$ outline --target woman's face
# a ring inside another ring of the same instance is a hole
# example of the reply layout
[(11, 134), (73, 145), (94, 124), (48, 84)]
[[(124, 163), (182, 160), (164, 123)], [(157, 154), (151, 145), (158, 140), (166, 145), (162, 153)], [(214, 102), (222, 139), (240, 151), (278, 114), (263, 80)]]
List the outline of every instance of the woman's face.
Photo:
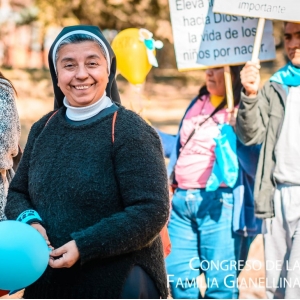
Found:
[(226, 95), (226, 91), (224, 75), (224, 69), (222, 66), (221, 68), (217, 68), (207, 69), (206, 72), (206, 83), (207, 89), (211, 95), (221, 96), (225, 96)]
[(91, 41), (64, 45), (58, 52), (58, 57), (56, 65), (58, 81), (58, 85), (67, 99), (70, 105), (76, 107), (81, 107), (88, 106), (98, 101), (104, 93), (108, 82), (108, 76), (107, 62), (98, 45)]

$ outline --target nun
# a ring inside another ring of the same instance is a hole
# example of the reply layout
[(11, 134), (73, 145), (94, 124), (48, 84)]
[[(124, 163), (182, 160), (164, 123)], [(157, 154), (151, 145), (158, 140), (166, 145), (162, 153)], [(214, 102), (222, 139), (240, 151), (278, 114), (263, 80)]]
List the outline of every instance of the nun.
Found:
[(116, 59), (112, 49), (98, 27), (79, 25), (64, 28), (53, 43), (49, 53), (49, 63), (55, 97), (54, 110), (43, 117), (32, 126), (20, 165), (10, 186), (5, 212), (8, 219), (21, 221), (33, 226), (42, 234), (52, 250), (50, 254), (49, 265), (43, 275), (34, 283), (25, 290), (24, 298), (167, 298), (167, 283), (161, 239), (159, 233), (167, 221), (169, 212), (168, 187), (163, 154), (160, 140), (156, 132), (136, 114), (120, 105), (120, 99), (115, 80), (116, 66)]

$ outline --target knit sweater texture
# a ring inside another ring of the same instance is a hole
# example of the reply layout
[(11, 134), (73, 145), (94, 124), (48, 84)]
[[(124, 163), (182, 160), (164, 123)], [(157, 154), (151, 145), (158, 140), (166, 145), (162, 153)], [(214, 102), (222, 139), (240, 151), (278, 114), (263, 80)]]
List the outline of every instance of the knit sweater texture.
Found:
[(50, 113), (34, 124), (30, 132), (21, 162), (9, 190), (7, 205), (5, 211), (8, 219), (16, 219), (19, 214), (28, 209), (34, 209), (40, 214), (52, 246), (57, 248), (74, 239), (80, 252), (80, 260), (69, 269), (53, 269), (48, 266), (41, 278), (25, 290), (25, 298), (119, 298), (128, 273), (135, 264), (141, 266), (154, 281), (163, 298), (167, 298), (167, 284), (161, 239), (159, 233), (168, 219), (169, 207), (167, 178), (160, 140), (155, 131), (133, 112), (120, 106), (115, 126), (115, 140), (112, 144), (112, 113), (89, 124), (77, 126), (67, 123), (64, 107), (44, 126), (52, 113)]

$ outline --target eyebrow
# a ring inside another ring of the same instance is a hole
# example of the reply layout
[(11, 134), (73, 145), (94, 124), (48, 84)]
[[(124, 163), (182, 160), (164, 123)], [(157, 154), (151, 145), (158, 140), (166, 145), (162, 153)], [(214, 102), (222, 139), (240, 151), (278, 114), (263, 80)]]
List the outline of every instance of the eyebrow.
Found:
[(299, 35), (300, 35), (300, 31), (296, 31), (298, 32), (286, 33), (284, 33), (284, 36)]
[[(102, 58), (98, 55), (94, 54), (92, 55), (90, 55), (86, 57), (86, 59), (97, 58), (97, 59), (101, 59)], [(68, 61), (72, 61), (75, 59), (70, 57), (66, 57), (62, 59), (61, 58), (61, 62)]]

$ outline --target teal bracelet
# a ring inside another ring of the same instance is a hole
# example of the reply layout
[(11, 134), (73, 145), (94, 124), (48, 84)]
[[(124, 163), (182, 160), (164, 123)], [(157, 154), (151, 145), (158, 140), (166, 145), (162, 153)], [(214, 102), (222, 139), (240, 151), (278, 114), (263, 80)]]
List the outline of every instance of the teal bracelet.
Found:
[(23, 212), (17, 217), (17, 221), (19, 221), (23, 223), (27, 223), (31, 221), (32, 220), (38, 220), (42, 222), (42, 220), (38, 213), (34, 210), (27, 210)]

